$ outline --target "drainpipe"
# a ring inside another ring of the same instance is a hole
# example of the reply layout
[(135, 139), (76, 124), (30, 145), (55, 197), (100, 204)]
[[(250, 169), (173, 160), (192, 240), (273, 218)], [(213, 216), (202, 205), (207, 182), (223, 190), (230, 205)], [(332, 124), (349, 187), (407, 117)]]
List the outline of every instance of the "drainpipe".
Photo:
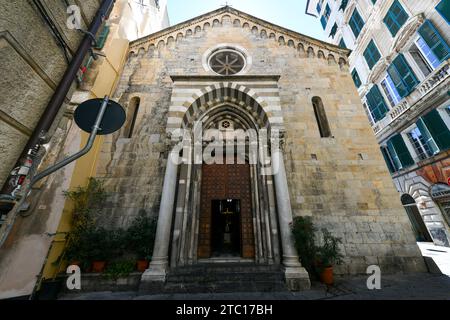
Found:
[[(33, 132), (18, 161), (15, 166), (22, 175), (19, 180), (19, 189), (28, 174), (31, 163), (34, 159), (45, 138), (52, 125), (79, 70), (87, 53), (91, 50), (92, 44), (95, 40), (95, 36), (114, 6), (115, 0), (103, 0), (101, 5), (97, 12), (77, 51), (73, 57), (64, 75)], [(0, 192), (0, 195), (10, 195), (17, 186), (10, 183), (18, 177), (15, 175), (10, 175)], [(13, 193), (10, 200), (16, 200)]]

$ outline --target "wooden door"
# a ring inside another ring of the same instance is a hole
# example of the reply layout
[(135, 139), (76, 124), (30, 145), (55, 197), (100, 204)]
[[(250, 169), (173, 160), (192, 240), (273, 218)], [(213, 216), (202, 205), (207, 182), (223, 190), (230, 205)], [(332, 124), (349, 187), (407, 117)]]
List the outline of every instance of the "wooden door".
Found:
[(199, 231), (198, 258), (211, 258), (212, 250), (211, 232), (213, 231), (212, 220), (212, 202), (215, 200), (225, 200), (227, 199), (240, 200), (241, 236), (241, 254), (243, 258), (254, 258), (255, 254), (252, 210), (251, 201), (250, 168), (249, 164), (235, 164), (231, 165), (221, 164), (214, 164), (210, 165), (203, 165), (202, 172), (201, 209)]

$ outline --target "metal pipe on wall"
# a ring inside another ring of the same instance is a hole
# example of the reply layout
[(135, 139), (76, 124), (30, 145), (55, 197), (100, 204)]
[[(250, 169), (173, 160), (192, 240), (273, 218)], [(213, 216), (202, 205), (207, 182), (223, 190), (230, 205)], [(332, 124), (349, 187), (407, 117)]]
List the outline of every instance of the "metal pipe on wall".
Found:
[[(15, 167), (23, 167), (31, 152), (33, 155), (40, 147), (42, 140), (50, 129), (63, 103), (66, 96), (70, 89), (79, 69), (83, 62), (86, 55), (91, 48), (95, 36), (114, 6), (115, 0), (103, 0), (90, 26), (64, 74), (64, 75), (33, 132), (25, 147), (22, 152), (20, 157)], [(15, 177), (11, 175), (3, 186), (0, 194), (9, 194), (13, 191), (10, 182)]]

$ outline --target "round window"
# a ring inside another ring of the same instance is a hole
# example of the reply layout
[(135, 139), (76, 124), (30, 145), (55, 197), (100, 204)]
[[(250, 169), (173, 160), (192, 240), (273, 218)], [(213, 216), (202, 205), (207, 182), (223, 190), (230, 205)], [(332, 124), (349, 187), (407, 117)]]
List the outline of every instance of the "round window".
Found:
[(236, 74), (243, 70), (245, 66), (245, 60), (244, 56), (240, 53), (234, 50), (229, 49), (225, 49), (216, 52), (212, 54), (209, 60), (209, 65), (212, 70), (218, 74), (226, 76)]

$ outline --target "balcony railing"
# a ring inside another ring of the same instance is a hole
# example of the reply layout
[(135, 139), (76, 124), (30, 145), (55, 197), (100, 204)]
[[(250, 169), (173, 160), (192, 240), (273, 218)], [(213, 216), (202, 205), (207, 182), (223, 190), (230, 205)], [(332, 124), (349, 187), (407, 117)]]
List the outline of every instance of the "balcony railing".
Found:
[(421, 82), (418, 86), (411, 94), (406, 97), (389, 112), (386, 117), (374, 125), (373, 129), (376, 135), (383, 130), (387, 126), (398, 118), (407, 111), (418, 102), (418, 101), (431, 92), (442, 83), (447, 80), (450, 76), (450, 65), (449, 60), (447, 60), (431, 73), (426, 79)]

